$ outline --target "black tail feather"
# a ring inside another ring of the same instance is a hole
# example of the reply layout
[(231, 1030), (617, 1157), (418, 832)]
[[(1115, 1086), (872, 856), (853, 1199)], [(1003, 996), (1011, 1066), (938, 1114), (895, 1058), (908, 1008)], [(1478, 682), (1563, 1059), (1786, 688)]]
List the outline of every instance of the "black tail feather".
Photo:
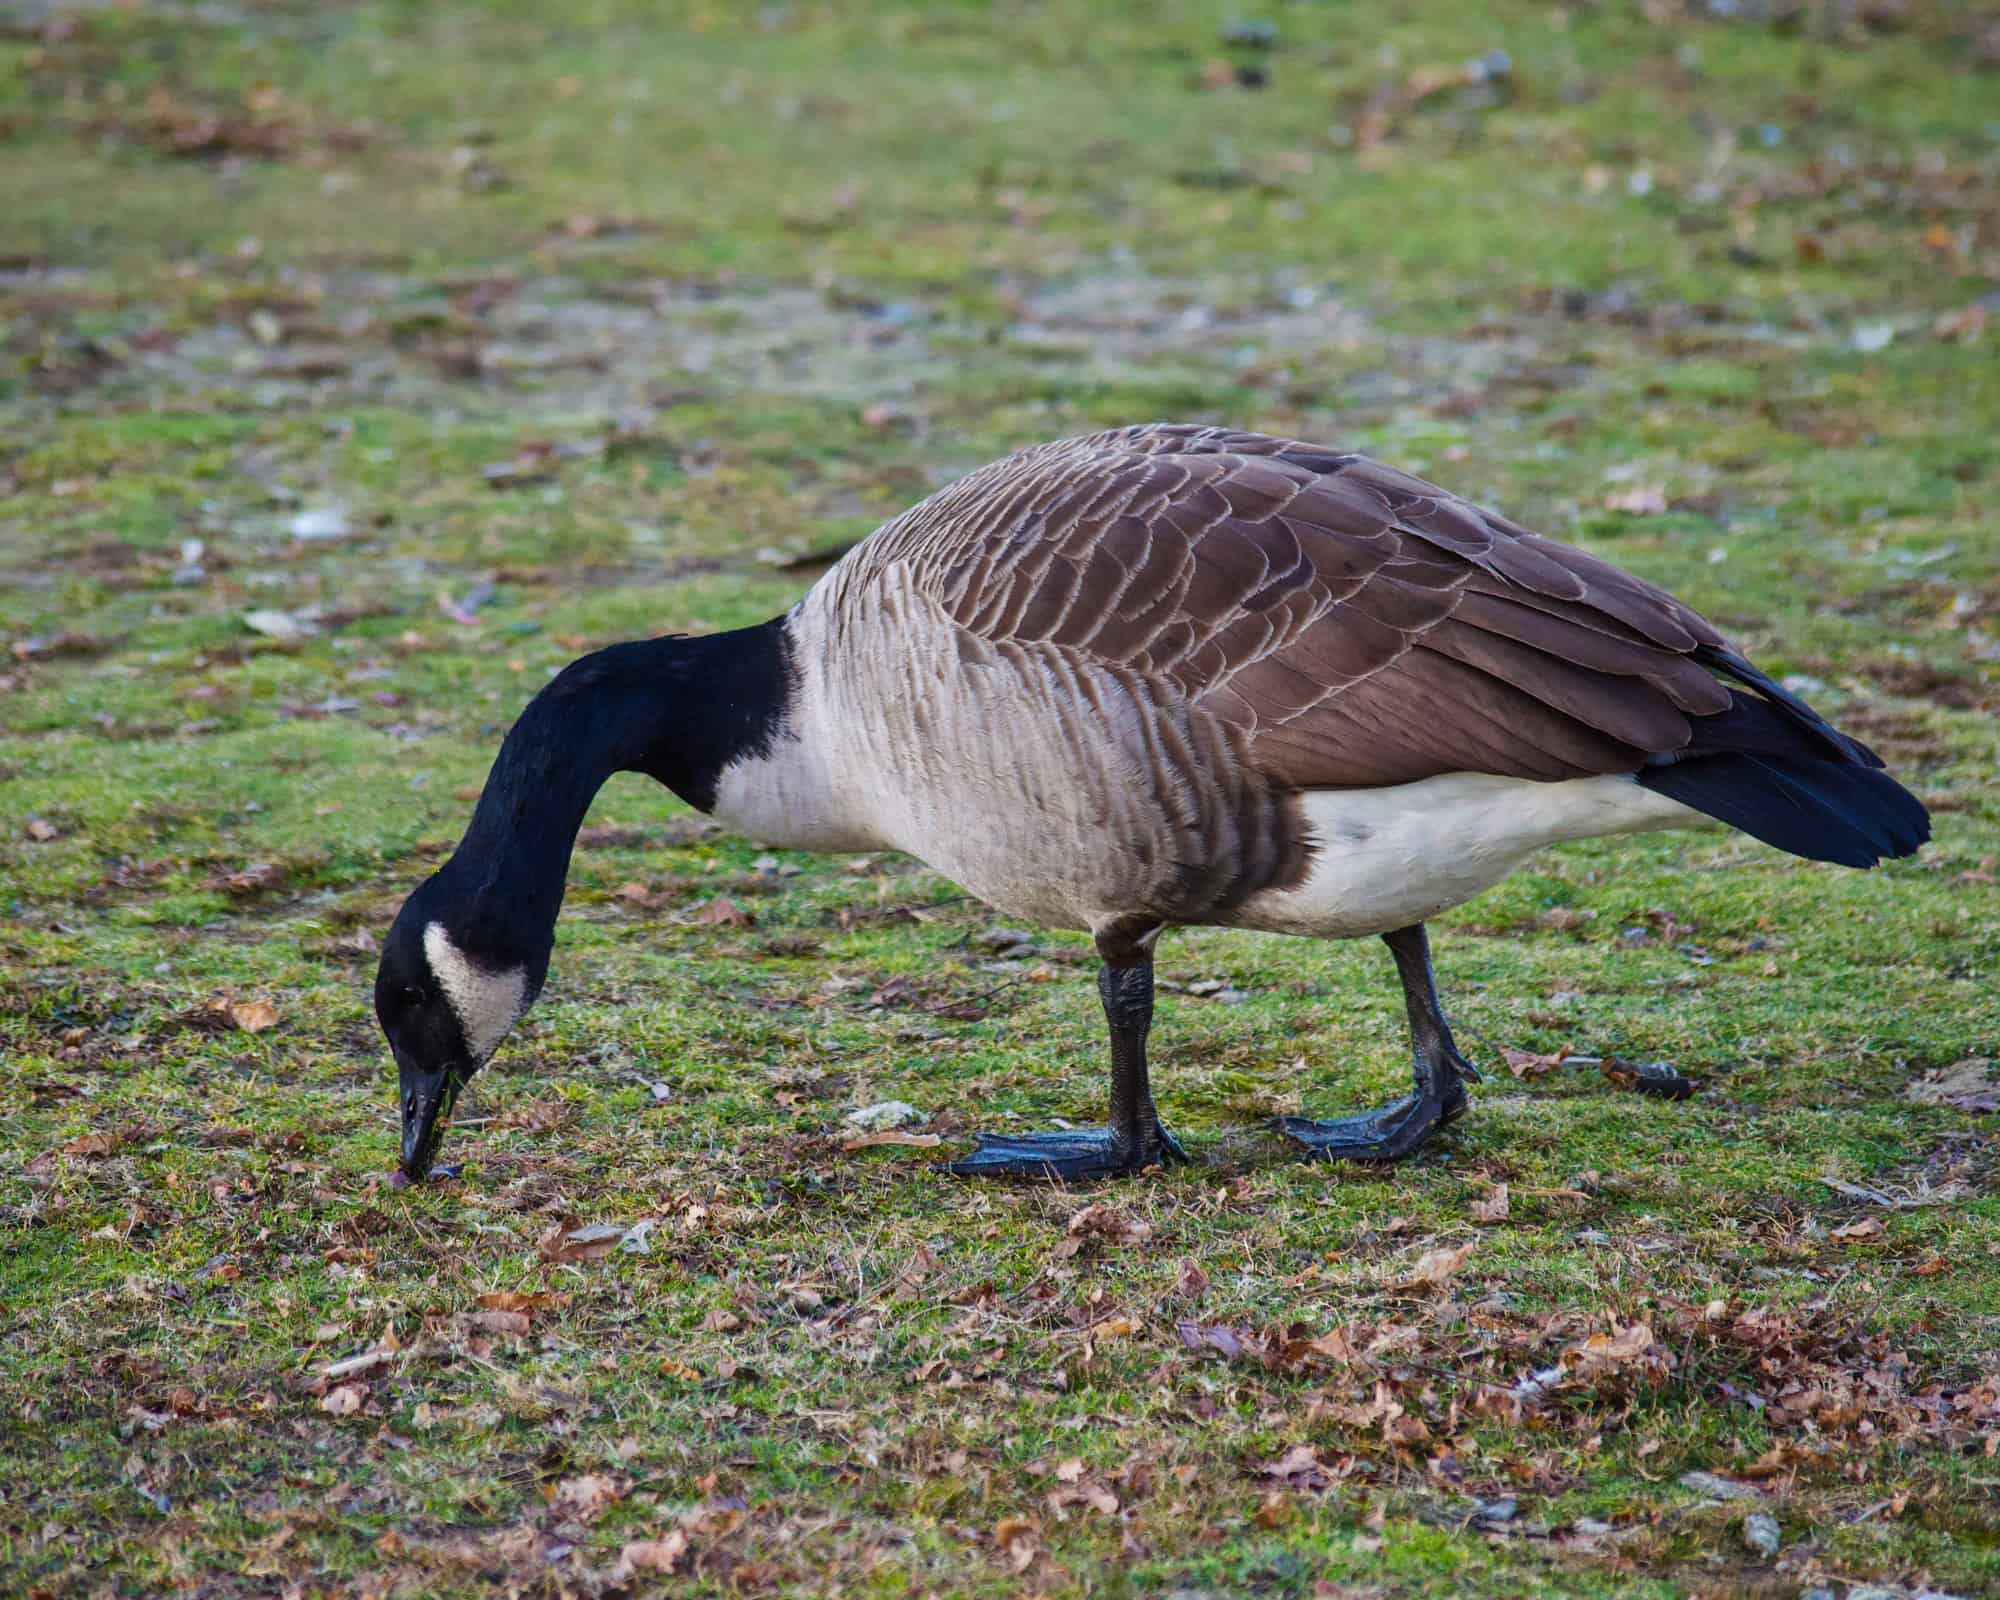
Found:
[[(1753, 749), (1775, 755), (1800, 755), (1879, 768), (1885, 764), (1870, 747), (1836, 730), (1812, 708), (1733, 651), (1707, 645), (1695, 653), (1706, 667), (1755, 691), (1758, 699), (1735, 694), (1729, 711), (1697, 723), (1696, 746), (1711, 749)], [(1739, 736), (1751, 720), (1759, 726), (1747, 741)]]
[(1930, 837), (1929, 816), (1920, 801), (1878, 767), (1833, 760), (1727, 751), (1692, 755), (1643, 769), (1635, 776), (1642, 785), (1795, 855), (1856, 867), (1870, 867), (1882, 858), (1908, 856)]
[(1882, 858), (1908, 856), (1930, 837), (1929, 816), (1922, 804), (1885, 772), (1876, 752), (1832, 727), (1817, 712), (1733, 651), (1705, 646), (1696, 654), (1711, 671), (1740, 685), (1726, 711), (1693, 719), (1693, 737), (1684, 749), (1653, 757), (1636, 776), (1641, 784), (1788, 852), (1810, 859), (1868, 868)]

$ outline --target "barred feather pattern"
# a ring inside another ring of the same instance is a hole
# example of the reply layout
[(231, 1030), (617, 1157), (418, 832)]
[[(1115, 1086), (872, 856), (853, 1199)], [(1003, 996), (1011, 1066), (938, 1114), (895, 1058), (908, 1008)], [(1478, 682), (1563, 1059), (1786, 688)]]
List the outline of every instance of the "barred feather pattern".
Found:
[[(861, 659), (909, 647), (920, 611), (951, 634), (953, 654), (975, 681), (1062, 731), (1070, 756), (1026, 779), (1034, 787), (1125, 769), (1158, 789), (1163, 826), (1146, 907), (1168, 920), (1208, 920), (1261, 890), (1297, 881), (1306, 849), (1290, 799), (1301, 791), (1395, 786), (1455, 772), (1549, 781), (1626, 772), (1690, 746), (1696, 720), (1728, 710), (1732, 697), (1707, 664), (1723, 637), (1693, 610), (1644, 581), (1378, 461), (1294, 440), (1196, 426), (1144, 425), (1036, 446), (975, 471), (894, 520), (850, 554), (816, 596), (831, 626), (882, 629), (881, 595), (897, 594), (895, 638), (871, 640)], [(932, 735), (996, 737), (1000, 719), (925, 717)], [(936, 679), (907, 687), (917, 704), (936, 696)]]

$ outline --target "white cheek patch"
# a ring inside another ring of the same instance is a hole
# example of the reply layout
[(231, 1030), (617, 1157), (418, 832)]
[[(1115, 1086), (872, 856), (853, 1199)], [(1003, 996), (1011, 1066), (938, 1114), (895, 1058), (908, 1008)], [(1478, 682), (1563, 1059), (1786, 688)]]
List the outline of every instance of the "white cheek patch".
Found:
[(484, 1064), (527, 1008), (528, 980), (524, 969), (496, 971), (480, 967), (454, 945), (440, 922), (433, 921), (425, 928), (424, 947), (427, 963), (459, 1020), (475, 1065)]

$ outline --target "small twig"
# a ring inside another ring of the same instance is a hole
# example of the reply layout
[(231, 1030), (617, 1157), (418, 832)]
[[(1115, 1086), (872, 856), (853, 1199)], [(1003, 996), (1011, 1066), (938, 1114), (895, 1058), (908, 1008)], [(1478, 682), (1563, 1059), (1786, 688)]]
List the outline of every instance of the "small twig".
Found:
[(388, 1364), (397, 1359), (398, 1352), (374, 1349), (332, 1363), (324, 1370), (324, 1376), (333, 1381), (372, 1371), (375, 1367)]

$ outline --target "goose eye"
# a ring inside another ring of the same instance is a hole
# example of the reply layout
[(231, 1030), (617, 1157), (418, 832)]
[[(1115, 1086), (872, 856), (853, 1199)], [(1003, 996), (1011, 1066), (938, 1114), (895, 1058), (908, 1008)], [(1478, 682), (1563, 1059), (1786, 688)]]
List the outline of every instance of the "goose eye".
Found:
[(425, 993), (422, 989), (413, 985), (406, 985), (401, 992), (403, 999), (410, 1004), (421, 1004), (426, 998)]

